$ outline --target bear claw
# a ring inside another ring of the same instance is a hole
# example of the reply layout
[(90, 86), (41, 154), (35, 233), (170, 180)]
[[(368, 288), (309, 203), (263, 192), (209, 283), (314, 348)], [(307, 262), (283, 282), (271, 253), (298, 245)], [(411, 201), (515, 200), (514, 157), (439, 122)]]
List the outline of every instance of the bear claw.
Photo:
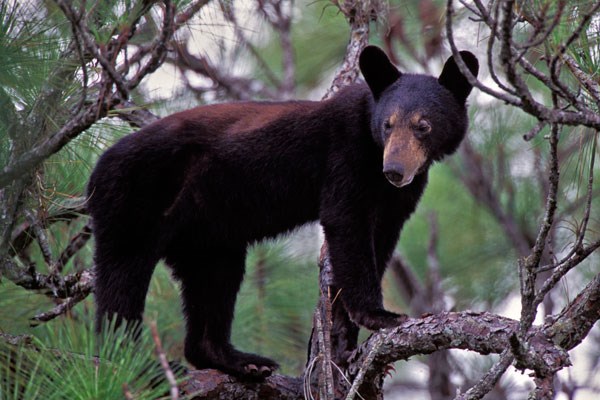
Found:
[(259, 378), (265, 378), (270, 376), (273, 372), (274, 368), (272, 367), (266, 366), (262, 366), (258, 367), (257, 365), (253, 364), (247, 364), (244, 369), (246, 374), (252, 377)]

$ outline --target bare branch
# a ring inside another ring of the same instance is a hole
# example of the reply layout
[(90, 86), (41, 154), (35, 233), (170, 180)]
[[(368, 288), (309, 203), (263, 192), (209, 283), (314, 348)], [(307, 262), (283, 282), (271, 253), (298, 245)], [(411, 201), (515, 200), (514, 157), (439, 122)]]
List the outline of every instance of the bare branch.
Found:
[(107, 106), (106, 102), (100, 101), (100, 102), (83, 110), (63, 125), (60, 129), (47, 139), (19, 157), (15, 162), (3, 168), (0, 174), (0, 188), (2, 188), (29, 171), (38, 165), (50, 156), (60, 150), (73, 139), (90, 127), (95, 122), (106, 115), (107, 111)]
[(109, 75), (111, 80), (117, 87), (122, 98), (127, 98), (129, 94), (129, 88), (124, 78), (116, 70), (113, 63), (106, 59), (90, 33), (90, 31), (87, 26), (85, 16), (81, 15), (73, 8), (71, 4), (63, 0), (55, 0), (56, 3), (70, 22), (76, 31), (78, 36), (82, 41), (86, 48), (101, 65), (104, 71)]
[(586, 337), (593, 326), (600, 318), (600, 274), (597, 274), (567, 307), (566, 306), (554, 321), (548, 324), (544, 329), (546, 336), (551, 337), (558, 345), (567, 350), (571, 350), (580, 343)]
[(242, 398), (250, 400), (270, 399), (291, 400), (304, 400), (301, 379), (279, 375), (274, 375), (266, 378), (264, 382), (260, 383), (248, 382), (241, 382), (228, 375), (216, 370), (209, 369), (190, 371), (188, 374), (188, 379), (182, 383), (181, 387), (184, 393), (199, 398), (208, 400), (227, 399), (238, 399)]
[(159, 117), (146, 109), (138, 106), (129, 101), (126, 100), (115, 106), (113, 112), (116, 112), (116, 116), (121, 119), (125, 121), (135, 128), (141, 128), (153, 122), (157, 121)]
[(152, 322), (150, 326), (152, 337), (155, 344), (157, 356), (158, 356), (161, 366), (163, 369), (166, 378), (170, 386), (170, 394), (172, 400), (177, 400), (179, 397), (179, 390), (176, 378), (170, 366), (165, 353), (162, 346), (158, 332), (156, 323)]
[(347, 46), (344, 60), (336, 73), (333, 81), (323, 99), (327, 99), (331, 97), (340, 89), (355, 82), (359, 78), (358, 62), (360, 53), (364, 47), (368, 44), (369, 32), (369, 23), (377, 18), (385, 10), (384, 3), (380, 0), (368, 0), (370, 1), (350, 2), (343, 2), (333, 1), (347, 19), (351, 29), (350, 36), (350, 40)]
[(59, 316), (64, 314), (70, 310), (77, 304), (86, 298), (89, 292), (80, 292), (72, 297), (68, 297), (58, 304), (51, 310), (46, 312), (40, 313), (31, 318), (33, 322), (32, 325), (36, 325), (36, 323), (47, 322), (52, 320)]
[(68, 262), (78, 251), (82, 249), (91, 237), (92, 231), (90, 224), (86, 224), (78, 233), (71, 238), (70, 242), (67, 246), (63, 251), (57, 260), (52, 269), (57, 273), (61, 273), (64, 267)]
[(177, 58), (168, 57), (167, 62), (177, 66), (181, 69), (185, 68), (201, 75), (208, 77), (218, 86), (226, 90), (231, 97), (241, 100), (248, 100), (257, 96), (269, 98), (277, 98), (277, 94), (257, 80), (233, 76), (223, 73), (219, 68), (215, 66), (205, 57), (193, 55), (189, 51), (185, 43), (178, 43), (175, 47)]
[(9, 256), (20, 255), (23, 250), (29, 246), (31, 242), (35, 237), (35, 233), (33, 228), (33, 224), (37, 224), (47, 229), (51, 225), (57, 222), (63, 221), (67, 222), (77, 218), (85, 213), (85, 198), (81, 197), (76, 197), (60, 203), (57, 210), (46, 215), (40, 220), (33, 220), (26, 221), (18, 227), (13, 230), (11, 238), (9, 242)]
[(244, 47), (248, 49), (258, 64), (259, 67), (266, 77), (269, 82), (276, 87), (280, 88), (282, 85), (281, 81), (277, 78), (272, 70), (267, 63), (258, 49), (249, 41), (241, 27), (234, 11), (233, 7), (223, 7), (223, 12), (225, 16), (231, 23), (237, 38)]
[(484, 375), (481, 378), (474, 386), (470, 388), (464, 393), (456, 396), (454, 400), (477, 400), (482, 398), (491, 391), (511, 364), (513, 363), (514, 359), (513, 355), (506, 349), (501, 355), (499, 361)]
[[(454, 40), (452, 21), (455, 13), (452, 0), (447, 0), (446, 32), (450, 47), (461, 72), (473, 86), (490, 95), (506, 103), (521, 109), (544, 122), (573, 126), (581, 125), (600, 130), (600, 115), (583, 106), (562, 84), (558, 87), (560, 96), (567, 98), (578, 110), (574, 111), (551, 108), (545, 106), (534, 99), (523, 79), (516, 68), (516, 64), (520, 65), (527, 71), (548, 86), (550, 90), (557, 89), (557, 80), (550, 80), (524, 59), (524, 54), (528, 49), (517, 51), (516, 45), (512, 40), (512, 30), (515, 19), (513, 10), (514, 1), (493, 2), (493, 7), (502, 10), (502, 22), (497, 24), (498, 16), (492, 18), (487, 10), (479, 0), (475, 1), (479, 16), (492, 29), (488, 45), (488, 66), (494, 80), (505, 92), (500, 92), (482, 84), (469, 71), (460, 56)], [(497, 77), (491, 60), (494, 42), (497, 37), (500, 41), (500, 52), (501, 64), (504, 69), (509, 82), (514, 88), (509, 88), (503, 85)], [(573, 41), (577, 39), (593, 14), (587, 12), (582, 18), (579, 25), (568, 40), (562, 45), (566, 49)], [(594, 4), (590, 11), (598, 9), (598, 4)]]
[[(45, 229), (41, 227), (36, 218), (31, 211), (26, 211), (25, 213), (29, 220), (36, 240), (37, 241), (44, 260), (48, 266), (52, 266), (53, 264), (52, 256), (49, 243), (46, 234)], [(56, 272), (52, 270), (50, 271), (53, 275)]]
[(524, 335), (530, 327), (535, 318), (537, 306), (540, 304), (535, 302), (536, 297), (535, 292), (535, 283), (542, 254), (546, 246), (546, 242), (554, 221), (554, 216), (557, 206), (557, 198), (559, 179), (558, 142), (560, 129), (557, 125), (553, 124), (551, 128), (550, 143), (550, 163), (548, 177), (549, 185), (549, 189), (546, 200), (545, 213), (535, 243), (531, 252), (525, 259), (519, 260), (519, 273), (521, 285), (522, 304), (521, 315), (521, 334)]
[[(153, 72), (160, 63), (166, 51), (166, 41), (173, 33), (172, 24), (174, 8), (167, 2), (165, 18), (170, 18), (170, 22), (165, 20), (165, 26), (159, 38), (154, 45), (149, 47), (144, 55), (140, 56), (150, 55), (150, 60), (131, 80), (127, 81), (124, 74), (128, 71), (116, 68), (114, 64), (105, 57), (86, 26), (84, 17), (74, 10), (71, 5), (63, 0), (57, 0), (58, 5), (72, 24), (86, 48), (100, 63), (106, 75), (100, 85), (101, 89), (97, 99), (90, 105), (77, 112), (72, 113), (70, 119), (64, 122), (61, 128), (46, 139), (23, 154), (0, 171), (0, 188), (4, 187), (37, 166), (47, 158), (60, 150), (73, 139), (79, 135), (100, 119), (106, 116), (109, 109), (128, 97), (129, 91), (135, 88), (147, 74)], [(117, 86), (119, 92), (110, 94), (110, 88), (113, 84)], [(127, 40), (128, 35), (123, 36)]]
[(585, 88), (588, 92), (594, 101), (598, 104), (600, 103), (600, 86), (589, 74), (585, 73), (573, 58), (566, 54), (562, 55), (562, 59), (565, 63), (571, 72)]
[(470, 71), (462, 59), (454, 41), (453, 27), (452, 24), (454, 13), (453, 0), (447, 0), (446, 19), (446, 30), (447, 36), (454, 58), (461, 73), (467, 79), (469, 83), (483, 92), (514, 106), (521, 107), (522, 104), (520, 100), (514, 97), (492, 89), (482, 84)]
[(291, 23), (294, 4), (294, 0), (284, 0), (272, 1), (258, 0), (258, 5), (259, 9), (276, 32), (279, 38), (282, 54), (283, 78), (280, 85), (282, 96), (285, 99), (292, 98), (295, 87), (295, 61), (294, 52), (291, 39)]
[(0, 269), (3, 273), (3, 277), (7, 278), (15, 284), (28, 290), (42, 290), (46, 294), (56, 299), (64, 299), (75, 296), (75, 294), (79, 293), (90, 294), (93, 290), (95, 272), (91, 269), (87, 269), (64, 276), (62, 276), (58, 280), (56, 275), (51, 275), (41, 274), (32, 268), (22, 267), (16, 264), (12, 258), (6, 256), (0, 259)]
[[(160, 34), (152, 44), (149, 51), (145, 54), (150, 55), (149, 59), (143, 67), (131, 78), (127, 84), (127, 88), (132, 89), (139, 85), (143, 78), (156, 70), (163, 63), (167, 50), (167, 46), (175, 31), (175, 5), (169, 0), (163, 0), (164, 4), (164, 9), (163, 28)], [(127, 98), (125, 95), (123, 98)]]

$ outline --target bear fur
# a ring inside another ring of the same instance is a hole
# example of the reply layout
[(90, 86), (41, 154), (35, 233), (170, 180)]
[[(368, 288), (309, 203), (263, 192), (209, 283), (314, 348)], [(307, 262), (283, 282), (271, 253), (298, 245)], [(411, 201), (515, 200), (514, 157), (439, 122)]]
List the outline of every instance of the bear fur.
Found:
[[(353, 322), (372, 330), (398, 325), (406, 317), (384, 310), (380, 283), (387, 263), (397, 243), (402, 226), (414, 210), (425, 188), (429, 165), (456, 151), (467, 129), (466, 99), (472, 88), (451, 57), (439, 77), (400, 73), (378, 47), (369, 46), (360, 54), (360, 68), (366, 82), (347, 87), (327, 101), (243, 102), (204, 106), (170, 115), (118, 141), (101, 156), (89, 180), (88, 192), (95, 244), (97, 330), (108, 316), (137, 325), (142, 318), (146, 293), (157, 261), (164, 259), (180, 282), (186, 326), (185, 357), (197, 368), (216, 368), (239, 377), (262, 378), (278, 367), (274, 361), (257, 355), (239, 352), (229, 342), (236, 297), (244, 274), (246, 248), (254, 242), (279, 235), (311, 221), (320, 221), (327, 241), (334, 274), (334, 283)], [(478, 71), (478, 61), (470, 52), (461, 52), (462, 58), (474, 76)]]

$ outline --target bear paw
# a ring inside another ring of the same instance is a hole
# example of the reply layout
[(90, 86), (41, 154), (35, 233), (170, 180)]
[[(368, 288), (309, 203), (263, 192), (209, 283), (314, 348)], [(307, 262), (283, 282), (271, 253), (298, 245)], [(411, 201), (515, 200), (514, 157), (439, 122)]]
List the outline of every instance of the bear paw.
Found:
[(212, 348), (195, 351), (186, 351), (186, 359), (195, 367), (199, 369), (214, 368), (241, 379), (256, 381), (261, 381), (271, 375), (279, 367), (277, 363), (268, 358), (249, 353), (244, 353), (236, 350), (229, 346), (223, 348)]
[(398, 314), (382, 309), (374, 309), (376, 310), (353, 312), (355, 313), (350, 313), (350, 318), (359, 325), (371, 330), (379, 330), (379, 329), (395, 327), (405, 322), (409, 317), (405, 314)]

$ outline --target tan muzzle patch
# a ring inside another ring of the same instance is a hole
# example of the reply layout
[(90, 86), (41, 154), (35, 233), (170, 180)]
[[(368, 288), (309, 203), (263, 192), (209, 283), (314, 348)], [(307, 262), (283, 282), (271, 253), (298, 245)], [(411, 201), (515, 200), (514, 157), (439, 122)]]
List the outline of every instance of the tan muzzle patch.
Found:
[(398, 128), (394, 130), (385, 144), (383, 162), (383, 172), (390, 183), (397, 187), (402, 187), (411, 183), (415, 176), (425, 164), (427, 160), (426, 154), (420, 143), (414, 136), (410, 128)]

